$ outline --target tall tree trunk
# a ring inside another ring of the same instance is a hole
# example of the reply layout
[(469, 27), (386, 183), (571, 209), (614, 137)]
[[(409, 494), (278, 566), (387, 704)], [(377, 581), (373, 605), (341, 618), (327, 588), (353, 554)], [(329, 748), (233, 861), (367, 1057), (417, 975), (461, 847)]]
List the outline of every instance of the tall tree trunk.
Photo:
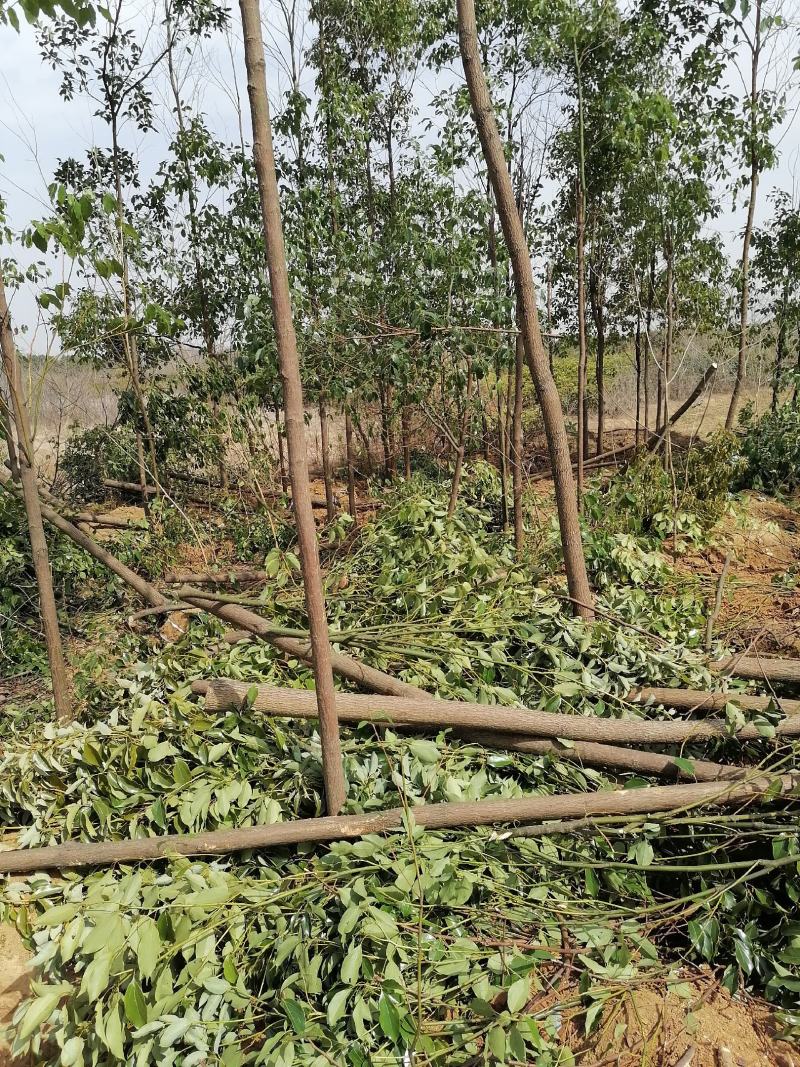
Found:
[(553, 333), (552, 310), (552, 263), (548, 262), (547, 267), (547, 293), (546, 304), (547, 326), (547, 346), (548, 360), (551, 373), (553, 373)]
[(448, 518), (452, 518), (455, 511), (462, 475), (465, 452), (466, 436), (468, 423), (473, 381), (472, 366), (468, 367), (466, 390), (463, 408), (459, 425), (457, 442), (455, 452), (455, 459), (454, 470), (448, 507)]
[(336, 513), (330, 447), (328, 411), (324, 396), (321, 395), (318, 402), (318, 408), (320, 423), (321, 456), (326, 504), (327, 519), (330, 523), (335, 519)]
[(285, 452), (284, 447), (284, 437), (281, 425), (280, 411), (276, 402), (274, 407), (275, 427), (276, 432), (280, 479), (282, 493), (287, 495), (289, 487), (289, 481), (287, 473)]
[(583, 181), (579, 176), (576, 186), (576, 230), (577, 276), (578, 363), (577, 386), (577, 467), (576, 472), (578, 510), (582, 511), (585, 479), (584, 467), (588, 452), (587, 396), (586, 392), (587, 376), (587, 361), (586, 301), (585, 280), (585, 199)]
[[(20, 478), (29, 531), (32, 559), (38, 587), (40, 611), (51, 675), (55, 714), (58, 721), (68, 721), (72, 716), (70, 686), (63, 652), (48, 552), (40, 506), (34, 459), (33, 443), (23, 391), (20, 370), (5, 291), (3, 274), (0, 269), (0, 350), (9, 399), (9, 411), (3, 420), (3, 428), (7, 436), (10, 463), (13, 474), (15, 466)], [(16, 449), (12, 424), (12, 416), (16, 434)]]
[(781, 301), (780, 320), (776, 348), (775, 362), (773, 375), (771, 409), (774, 413), (777, 409), (786, 350), (787, 320), (788, 308), (789, 282), (788, 277), (784, 283)]
[(323, 592), (317, 540), (310, 496), (307, 468), (303, 395), (282, 229), (279, 194), (273, 150), (259, 5), (258, 0), (240, 0), (248, 90), (253, 130), (253, 154), (259, 189), (278, 356), (283, 387), (290, 472), (311, 640), (323, 759), (323, 773), (328, 814), (335, 814), (340, 810), (346, 796), (331, 661), (331, 653)]
[[(201, 257), (202, 242), (198, 219), (197, 197), (191, 161), (186, 148), (186, 128), (183, 105), (173, 54), (175, 38), (173, 34), (171, 0), (165, 0), (165, 21), (167, 41), (166, 55), (169, 81), (173, 99), (179, 134), (177, 142), (179, 160), (183, 169), (187, 195), (191, 252), (194, 263), (197, 291), (200, 307), (201, 331), (208, 361), (213, 364), (217, 359), (215, 334), (210, 307), (207, 275)], [(221, 434), (220, 455), (217, 466), (220, 483), (224, 490), (229, 489), (229, 478), (225, 446), (224, 434)], [(217, 429), (221, 430), (220, 405), (216, 397), (209, 394), (209, 403)]]
[[(126, 326), (122, 338), (131, 387), (138, 410), (144, 436), (147, 442), (151, 469), (148, 473), (140, 455), (140, 483), (144, 486), (152, 483), (160, 495), (160, 488), (155, 439), (141, 378), (138, 344), (135, 334), (129, 329), (133, 311), (130, 287), (130, 274), (128, 248), (125, 236), (125, 216), (116, 113), (112, 113), (111, 122), (112, 148), (112, 161), (115, 183), (117, 236), (120, 248), (121, 277), (123, 304)], [(143, 505), (147, 508), (149, 495), (145, 492), (143, 496)]]
[(601, 254), (598, 250), (596, 241), (593, 241), (593, 258), (590, 274), (589, 296), (596, 341), (595, 360), (595, 374), (597, 398), (597, 432), (595, 446), (595, 455), (601, 455), (604, 449), (605, 398), (604, 393), (604, 359), (606, 339), (605, 332), (605, 282), (598, 265)]
[(387, 482), (391, 479), (392, 471), (391, 441), (390, 434), (388, 406), (388, 391), (382, 379), (379, 383), (379, 394), (381, 425), (381, 439), (384, 463), (384, 477)]
[(650, 426), (650, 416), (649, 412), (650, 400), (651, 331), (652, 319), (655, 296), (655, 248), (651, 252), (648, 286), (648, 293), (645, 320), (645, 332), (646, 340), (644, 358), (644, 419), (645, 439), (647, 439)]
[(401, 411), (401, 434), (404, 469), (404, 477), (407, 482), (411, 479), (411, 458), (410, 429), (408, 409), (405, 405)]
[(515, 345), (515, 382), (512, 445), (512, 464), (514, 519), (514, 539), (517, 558), (521, 558), (524, 542), (523, 507), (522, 503), (523, 491), (523, 427), (522, 423), (523, 407), (523, 389), (524, 347), (521, 334), (518, 332)]
[(634, 344), (636, 381), (635, 388), (635, 444), (637, 448), (641, 442), (641, 410), (642, 388), (642, 340), (641, 336), (642, 330), (641, 311), (637, 300), (637, 311)]
[(534, 284), (529, 250), (515, 201), (512, 184), (480, 58), (473, 0), (457, 0), (460, 49), (474, 115), (511, 261), (526, 358), (537, 391), (550, 453), (568, 585), (575, 613), (586, 618), (593, 618), (593, 600), (585, 565), (569, 445), (561, 403), (543, 346), (539, 325)]
[(503, 407), (503, 393), (499, 368), (499, 362), (496, 366), (497, 388), (497, 417), (501, 486), (501, 522), (504, 532), (508, 529), (510, 512), (508, 500), (508, 470), (507, 459), (508, 451), (506, 445), (506, 422)]
[(348, 489), (348, 507), (351, 517), (355, 520), (357, 516), (357, 512), (355, 488), (354, 460), (353, 449), (353, 428), (352, 417), (350, 413), (349, 408), (345, 407), (345, 435)]
[(674, 256), (672, 240), (670, 235), (665, 243), (666, 269), (666, 322), (664, 352), (663, 418), (660, 431), (665, 434), (665, 451), (668, 467), (671, 463), (670, 401), (670, 382), (672, 370), (672, 354), (674, 339), (674, 314), (675, 310), (674, 293)]
[(738, 352), (736, 376), (725, 424), (726, 430), (732, 430), (737, 416), (744, 384), (748, 336), (750, 250), (754, 223), (759, 177), (759, 160), (757, 144), (758, 128), (758, 103), (759, 99), (758, 78), (761, 47), (762, 15), (762, 0), (755, 0), (755, 21), (751, 55), (750, 120), (749, 152), (750, 170), (750, 185), (747, 217), (742, 246)]

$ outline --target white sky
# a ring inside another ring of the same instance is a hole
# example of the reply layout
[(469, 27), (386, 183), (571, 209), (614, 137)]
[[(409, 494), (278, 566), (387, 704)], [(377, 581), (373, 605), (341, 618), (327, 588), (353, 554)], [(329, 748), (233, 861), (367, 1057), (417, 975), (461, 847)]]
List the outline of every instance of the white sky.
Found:
[[(107, 143), (107, 131), (103, 122), (92, 115), (93, 103), (82, 97), (68, 104), (59, 97), (60, 73), (41, 62), (33, 30), (24, 24), (18, 36), (10, 27), (0, 27), (0, 157), (0, 194), (8, 204), (8, 222), (19, 233), (32, 219), (45, 217), (50, 211), (46, 188), (58, 160), (71, 155), (80, 158), (91, 145)], [(213, 131), (223, 140), (235, 142), (239, 139), (238, 113), (234, 101), (238, 90), (243, 102), (245, 137), (249, 137), (246, 89), (236, 15), (228, 39), (219, 35), (196, 50), (188, 76), (195, 85), (199, 104)], [(776, 186), (800, 194), (800, 122), (794, 113), (800, 96), (800, 75), (794, 74), (790, 113), (780, 136), (778, 168), (762, 176), (756, 222), (762, 224), (770, 213), (769, 194)], [(125, 144), (138, 155), (145, 180), (161, 159), (168, 131), (158, 130), (144, 136), (128, 129)], [(12, 314), (16, 325), (28, 328), (28, 344), (40, 351), (44, 346), (44, 334), (36, 331), (37, 307), (34, 292), (26, 286), (13, 295)], [(714, 224), (731, 251), (735, 251), (745, 212), (741, 201), (734, 212), (727, 197), (725, 214)], [(276, 46), (268, 63), (268, 82), (274, 100), (284, 82)], [(22, 267), (38, 256), (16, 244), (12, 249), (4, 248), (3, 255), (13, 254)], [(800, 0), (791, 0), (784, 7), (792, 21), (800, 21)], [(736, 92), (741, 91), (735, 71), (731, 83)], [(267, 40), (276, 38), (266, 29)], [(425, 74), (429, 91), (431, 75)]]

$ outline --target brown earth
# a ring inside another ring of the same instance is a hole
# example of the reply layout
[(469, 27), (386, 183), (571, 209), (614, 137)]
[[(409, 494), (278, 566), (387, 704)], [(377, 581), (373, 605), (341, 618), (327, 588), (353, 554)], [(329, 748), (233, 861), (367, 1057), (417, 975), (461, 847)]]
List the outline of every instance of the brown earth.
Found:
[(733, 998), (710, 973), (700, 971), (681, 982), (683, 996), (671, 991), (663, 981), (621, 987), (608, 1001), (599, 1028), (587, 1039), (583, 1037), (583, 1014), (574, 1016), (567, 1021), (565, 1036), (578, 1064), (587, 1067), (616, 1064), (620, 1067), (676, 1067), (691, 1050), (691, 1067), (800, 1067), (800, 1056), (794, 1045), (776, 1039), (776, 1026), (772, 1010), (764, 1001), (747, 996)]
[[(0, 1027), (9, 1023), (19, 1003), (28, 991), (30, 953), (25, 947), (19, 934), (14, 926), (6, 923), (0, 925)], [(0, 1039), (0, 1067), (28, 1067), (31, 1063), (30, 1058), (12, 1059), (8, 1044)]]

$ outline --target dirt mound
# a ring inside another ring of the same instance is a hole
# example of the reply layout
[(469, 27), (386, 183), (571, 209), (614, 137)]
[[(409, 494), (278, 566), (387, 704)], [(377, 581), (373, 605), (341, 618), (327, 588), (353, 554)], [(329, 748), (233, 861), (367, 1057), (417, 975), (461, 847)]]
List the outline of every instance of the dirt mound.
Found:
[[(569, 1042), (578, 1063), (585, 1065), (617, 1064), (621, 1067), (675, 1067), (692, 1049), (691, 1067), (800, 1067), (800, 1058), (790, 1044), (776, 1040), (772, 1009), (764, 1002), (751, 997), (733, 998), (710, 973), (703, 973), (669, 989), (664, 982), (624, 988), (609, 1001), (599, 1030), (583, 1043), (576, 1036)], [(579, 1018), (568, 1024), (574, 1029), (583, 1019)]]
[[(8, 1024), (21, 1000), (27, 993), (29, 981), (29, 967), (30, 955), (15, 927), (4, 922), (0, 927), (0, 1001), (0, 1025)], [(12, 1059), (9, 1047), (5, 1042), (0, 1041), (0, 1067), (27, 1067), (32, 1062), (28, 1059)]]
[(716, 586), (727, 557), (729, 561), (724, 587), (722, 608), (714, 632), (736, 648), (748, 648), (755, 651), (800, 655), (800, 513), (781, 502), (749, 494), (746, 501), (746, 510), (727, 515), (714, 530), (714, 544), (703, 550), (687, 554), (678, 560), (678, 569), (701, 578), (709, 604), (713, 602)]

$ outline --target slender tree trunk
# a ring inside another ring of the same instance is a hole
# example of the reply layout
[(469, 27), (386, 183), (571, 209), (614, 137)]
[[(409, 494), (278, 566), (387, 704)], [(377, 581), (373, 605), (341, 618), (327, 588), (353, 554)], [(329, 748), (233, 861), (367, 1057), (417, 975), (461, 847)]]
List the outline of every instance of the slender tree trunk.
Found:
[(514, 539), (517, 558), (521, 558), (524, 542), (523, 505), (523, 427), (522, 423), (523, 407), (523, 389), (524, 347), (521, 334), (517, 334), (515, 346), (515, 383), (512, 446), (513, 465), (512, 469), (514, 513)]
[(587, 385), (587, 361), (586, 301), (585, 280), (585, 197), (582, 179), (579, 176), (576, 188), (576, 235), (577, 257), (577, 283), (578, 359), (577, 394), (577, 464), (576, 473), (578, 510), (582, 511), (585, 480), (584, 467), (588, 454)]
[(465, 451), (466, 435), (468, 423), (473, 381), (472, 369), (471, 364), (468, 369), (465, 399), (460, 421), (455, 456), (454, 470), (448, 507), (448, 518), (452, 518), (455, 511), (462, 476)]
[(284, 436), (281, 426), (281, 420), (279, 408), (276, 402), (274, 408), (275, 426), (276, 432), (279, 467), (282, 493), (287, 494), (289, 486), (284, 445)]
[(650, 377), (651, 355), (651, 332), (653, 311), (655, 298), (655, 247), (651, 251), (648, 285), (648, 293), (645, 320), (645, 334), (646, 340), (644, 358), (644, 417), (645, 439), (649, 437), (650, 423)]
[(553, 373), (553, 332), (552, 309), (552, 263), (548, 262), (547, 267), (547, 305), (546, 309), (547, 321), (547, 346), (548, 360), (551, 373)]
[(508, 529), (510, 512), (508, 500), (508, 475), (505, 418), (503, 407), (503, 393), (500, 382), (499, 363), (497, 369), (497, 416), (501, 487), (501, 522), (504, 532)]
[(408, 409), (405, 405), (401, 411), (401, 430), (402, 446), (404, 469), (404, 477), (407, 482), (411, 479), (411, 455), (410, 432), (410, 423)]
[[(5, 291), (3, 275), (0, 270), (0, 350), (9, 398), (9, 411), (3, 419), (12, 473), (16, 470), (20, 479), (29, 531), (32, 559), (38, 587), (40, 611), (51, 675), (55, 714), (58, 721), (67, 721), (73, 716), (69, 680), (67, 673), (60, 633), (48, 551), (40, 505), (34, 459), (33, 443), (23, 391), (20, 370)], [(17, 438), (15, 449), (12, 416)]]
[(355, 488), (354, 462), (353, 449), (353, 428), (352, 419), (349, 408), (345, 407), (345, 435), (348, 489), (348, 507), (351, 517), (355, 520), (357, 516), (357, 512)]
[[(138, 344), (135, 334), (128, 328), (133, 310), (130, 289), (129, 257), (125, 237), (125, 218), (116, 113), (111, 118), (112, 149), (112, 161), (115, 181), (116, 207), (116, 225), (120, 251), (122, 294), (126, 327), (122, 337), (131, 386), (141, 419), (142, 429), (148, 447), (151, 468), (149, 475), (141, 456), (139, 460), (141, 485), (153, 484), (160, 495), (160, 486), (154, 433), (141, 380)], [(144, 507), (149, 506), (146, 492), (143, 496)]]
[(329, 815), (340, 811), (346, 795), (337, 718), (329, 639), (316, 534), (308, 480), (303, 396), (282, 230), (279, 194), (273, 151), (260, 13), (258, 0), (240, 0), (248, 90), (253, 130), (253, 151), (260, 196), (278, 356), (283, 385), (290, 472), (310, 631), (322, 747), (326, 804)]
[[(195, 271), (196, 284), (199, 303), (202, 335), (208, 361), (213, 364), (217, 359), (215, 335), (208, 294), (208, 280), (201, 256), (202, 241), (198, 219), (197, 197), (193, 170), (186, 146), (186, 129), (183, 106), (173, 53), (175, 39), (172, 29), (171, 0), (165, 0), (165, 20), (167, 39), (166, 55), (169, 79), (178, 127), (177, 154), (184, 171), (188, 208), (190, 242)], [(221, 432), (220, 455), (217, 466), (220, 483), (224, 490), (229, 489), (229, 481), (224, 434)], [(221, 431), (220, 404), (215, 396), (209, 395), (209, 403), (214, 419), (215, 426)]]
[(379, 381), (379, 395), (381, 422), (381, 439), (384, 463), (384, 477), (386, 481), (390, 481), (392, 472), (391, 468), (392, 464), (388, 406), (388, 391), (383, 381)]
[(674, 313), (675, 309), (674, 294), (674, 257), (671, 237), (667, 240), (665, 249), (667, 270), (666, 283), (666, 323), (664, 353), (663, 416), (661, 426), (661, 431), (665, 436), (665, 453), (669, 470), (671, 468), (670, 396), (670, 381), (672, 370), (672, 353), (674, 338)]
[(475, 119), (512, 265), (525, 353), (540, 404), (550, 453), (568, 586), (575, 613), (586, 618), (593, 618), (593, 600), (585, 565), (567, 432), (560, 400), (544, 349), (539, 327), (534, 284), (529, 250), (515, 201), (512, 184), (479, 54), (474, 0), (457, 0), (460, 48)]
[(635, 353), (636, 392), (635, 397), (635, 444), (637, 448), (641, 442), (641, 407), (642, 385), (642, 365), (641, 312), (637, 302), (637, 310), (634, 345)]
[(747, 217), (742, 246), (738, 352), (736, 376), (725, 424), (726, 431), (733, 428), (741, 401), (745, 375), (748, 337), (749, 291), (749, 276), (750, 254), (759, 179), (759, 160), (757, 144), (758, 128), (758, 103), (759, 99), (758, 78), (761, 47), (762, 13), (762, 0), (755, 0), (755, 22), (751, 58), (750, 125), (749, 151), (750, 167), (750, 187)]
[(325, 493), (327, 518), (330, 523), (336, 516), (336, 511), (331, 463), (328, 413), (325, 398), (321, 394), (318, 405), (320, 424), (321, 455)]
[(777, 410), (786, 351), (787, 320), (789, 287), (788, 277), (783, 286), (781, 303), (780, 320), (776, 348), (775, 362), (773, 375), (771, 409), (774, 413)]

